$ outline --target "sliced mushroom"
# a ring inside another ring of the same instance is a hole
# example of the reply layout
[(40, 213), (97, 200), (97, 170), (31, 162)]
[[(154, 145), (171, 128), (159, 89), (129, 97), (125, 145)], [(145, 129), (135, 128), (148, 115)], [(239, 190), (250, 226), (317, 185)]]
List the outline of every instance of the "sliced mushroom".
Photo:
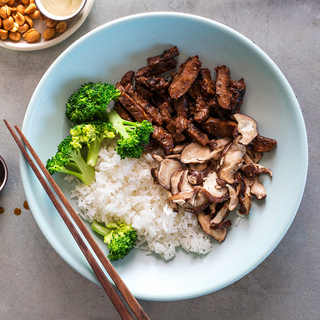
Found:
[(152, 158), (160, 163), (163, 159), (163, 157), (161, 155), (154, 153), (150, 155), (152, 156)]
[(188, 174), (188, 169), (186, 169), (182, 172), (179, 183), (178, 184), (178, 189), (180, 192), (187, 191), (193, 191), (194, 189), (190, 182), (189, 183)]
[(251, 187), (251, 194), (255, 195), (258, 200), (265, 199), (267, 195), (266, 192), (265, 188), (261, 182), (259, 181), (258, 177), (256, 177), (252, 186)]
[(158, 171), (158, 181), (160, 185), (166, 189), (170, 189), (171, 177), (174, 172), (182, 169), (182, 166), (180, 162), (176, 160), (172, 159), (165, 159), (161, 161), (159, 170)]
[(240, 133), (242, 137), (239, 142), (244, 145), (247, 145), (254, 140), (258, 133), (257, 130), (257, 124), (255, 120), (248, 116), (238, 113), (233, 115), (233, 116), (238, 123), (237, 129), (239, 133)]
[(229, 196), (228, 209), (231, 211), (235, 209), (237, 207), (238, 203), (238, 197), (236, 187), (233, 185), (227, 184), (227, 187), (229, 192)]
[(178, 193), (179, 192), (179, 188), (178, 187), (182, 173), (185, 171), (183, 170), (177, 170), (171, 175), (170, 188), (173, 195)]
[(191, 199), (194, 194), (194, 191), (183, 191), (185, 192), (181, 192), (174, 194), (176, 195), (173, 195), (166, 200), (168, 201), (173, 201), (182, 200), (186, 200)]
[(247, 195), (243, 196), (245, 197), (239, 197), (239, 202), (240, 206), (239, 213), (241, 214), (248, 215), (251, 208), (251, 200), (249, 196)]
[(193, 163), (203, 163), (210, 159), (211, 149), (207, 146), (202, 146), (195, 142), (191, 142), (193, 143), (188, 144), (183, 150), (181, 154), (181, 162), (186, 164)]
[(210, 202), (215, 202), (217, 203), (222, 202), (228, 199), (229, 198), (228, 189), (228, 188), (219, 186), (217, 182), (218, 176), (216, 172), (212, 172), (204, 179), (203, 188), (209, 192), (212, 197), (213, 200)]
[(221, 154), (226, 147), (231, 141), (231, 139), (226, 137), (227, 138), (223, 138), (216, 140), (216, 144), (213, 148), (210, 156), (211, 156), (212, 159), (217, 160), (220, 158)]
[(253, 149), (258, 152), (268, 152), (275, 148), (277, 144), (277, 141), (274, 139), (269, 138), (261, 136), (259, 133), (253, 141), (252, 146), (253, 144)]
[(202, 212), (197, 215), (198, 222), (200, 226), (204, 232), (218, 241), (221, 242), (226, 239), (227, 228), (221, 228), (215, 229), (211, 228), (210, 223), (211, 219), (210, 215), (206, 215), (204, 214), (206, 213)]
[(210, 225), (212, 226), (216, 226), (218, 225), (229, 215), (230, 211), (228, 208), (228, 203), (226, 202), (218, 212), (216, 216), (210, 221)]
[(235, 138), (230, 147), (223, 158), (224, 158), (221, 165), (218, 170), (218, 176), (229, 184), (231, 184), (235, 183), (235, 179), (234, 176), (237, 171), (243, 166), (243, 155), (244, 155), (246, 151), (246, 147), (238, 142), (241, 138), (241, 136), (240, 136), (239, 136)]
[(252, 162), (251, 158), (247, 155), (249, 154), (245, 154), (243, 158), (245, 164), (241, 169), (245, 174), (247, 176), (252, 178), (258, 176), (263, 173), (268, 173), (272, 178), (272, 174), (273, 175), (271, 170), (259, 164)]
[[(179, 210), (179, 209), (176, 203), (172, 202), (171, 201), (171, 206), (173, 211), (176, 212), (180, 211)], [(166, 193), (167, 195), (167, 199), (168, 197), (167, 202), (172, 196), (172, 194), (170, 190), (164, 189), (163, 189)]]

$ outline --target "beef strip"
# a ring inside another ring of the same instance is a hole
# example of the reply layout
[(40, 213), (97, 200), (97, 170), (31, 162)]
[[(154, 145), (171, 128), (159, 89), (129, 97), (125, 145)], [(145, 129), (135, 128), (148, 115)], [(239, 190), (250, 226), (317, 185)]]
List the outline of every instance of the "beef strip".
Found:
[(126, 110), (133, 116), (136, 121), (141, 122), (144, 120), (151, 121), (151, 120), (142, 107), (137, 104), (134, 100), (125, 90), (123, 86), (119, 83), (118, 84), (117, 82), (116, 87), (121, 93), (120, 98), (119, 96), (119, 101)]
[(120, 81), (120, 83), (123, 87), (124, 86), (128, 83), (132, 85), (133, 84), (134, 74), (135, 74), (134, 71), (131, 70), (129, 71), (123, 75), (123, 76)]
[(230, 73), (229, 68), (224, 65), (215, 68), (216, 72), (216, 92), (218, 104), (224, 109), (231, 110), (231, 106), (230, 104), (231, 100), (230, 83)]
[(184, 95), (182, 96), (176, 100), (173, 100), (173, 105), (175, 110), (177, 114), (177, 116), (182, 116), (186, 118), (188, 118), (190, 113), (188, 101), (186, 96)]
[(132, 115), (128, 114), (130, 113), (126, 111), (119, 102), (116, 102), (114, 106), (114, 110), (118, 113), (121, 118), (124, 119), (128, 121), (132, 121), (132, 122), (136, 120), (132, 117)]
[(170, 124), (172, 120), (172, 108), (170, 104), (171, 103), (165, 102), (159, 106), (160, 113), (162, 117), (163, 121), (166, 125)]
[(136, 77), (136, 82), (142, 84), (148, 89), (152, 91), (155, 91), (159, 93), (165, 93), (168, 89), (169, 85), (170, 87), (171, 79), (169, 78), (158, 77), (152, 76), (148, 77), (140, 76), (141, 77)]
[(194, 116), (194, 120), (198, 123), (202, 123), (208, 119), (210, 115), (210, 111), (209, 107), (205, 102), (202, 97), (202, 96), (199, 95), (196, 100), (195, 105)]
[(175, 119), (176, 129), (177, 133), (185, 132), (189, 137), (195, 141), (203, 146), (207, 145), (210, 141), (207, 135), (199, 130), (196, 126), (183, 116), (180, 116)]
[(174, 120), (171, 120), (169, 124), (165, 127), (172, 136), (175, 141), (180, 142), (184, 141), (186, 138), (182, 133), (178, 133), (177, 130), (177, 128)]
[(135, 73), (135, 77), (137, 78), (141, 76), (148, 77), (152, 76), (153, 75), (158, 75), (175, 68), (177, 64), (177, 61), (172, 59), (171, 60), (163, 61), (158, 64), (151, 66), (146, 66), (141, 68)]
[(246, 91), (246, 85), (243, 78), (237, 81), (231, 81), (230, 89), (231, 95), (231, 103), (230, 101), (231, 109), (231, 113), (233, 114), (238, 113), (240, 112), (240, 108), (242, 104), (244, 95)]
[(176, 100), (177, 99), (187, 92), (196, 78), (201, 68), (202, 63), (199, 61), (198, 56), (194, 56), (187, 59), (186, 62), (181, 65), (178, 71), (174, 77), (171, 84), (169, 88), (169, 93), (171, 97), (172, 98)]
[(158, 64), (164, 61), (170, 60), (179, 55), (179, 51), (177, 47), (178, 46), (175, 46), (171, 48), (167, 50), (166, 50), (160, 55), (148, 58), (147, 61), (150, 66), (153, 66)]
[(174, 148), (174, 142), (173, 138), (171, 134), (161, 127), (154, 125), (153, 126), (154, 130), (152, 134), (152, 138), (157, 142), (160, 147), (164, 150), (165, 154), (169, 154), (171, 153), (173, 148)]
[(237, 127), (237, 122), (228, 120), (222, 120), (215, 118), (210, 117), (203, 125), (203, 127), (207, 133), (216, 137), (232, 137), (234, 129)]
[(201, 91), (205, 96), (211, 96), (215, 94), (215, 84), (212, 79), (210, 70), (208, 68), (204, 68), (200, 70), (198, 78), (199, 78), (199, 83)]

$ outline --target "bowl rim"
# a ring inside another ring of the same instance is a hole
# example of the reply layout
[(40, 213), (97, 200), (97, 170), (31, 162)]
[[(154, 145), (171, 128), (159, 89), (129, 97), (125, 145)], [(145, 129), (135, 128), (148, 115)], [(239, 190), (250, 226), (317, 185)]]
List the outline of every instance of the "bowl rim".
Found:
[(0, 190), (1, 192), (4, 188), (7, 182), (8, 178), (8, 168), (6, 163), (2, 156), (0, 156), (0, 165), (3, 167), (4, 171), (4, 179), (1, 184), (0, 186)]
[(73, 13), (67, 16), (60, 16), (50, 13), (42, 4), (42, 0), (35, 0), (35, 3), (40, 12), (46, 17), (57, 21), (63, 21), (68, 20), (73, 18), (80, 13), (83, 9), (87, 1), (88, 0), (80, 0), (82, 1), (81, 4), (77, 10)]

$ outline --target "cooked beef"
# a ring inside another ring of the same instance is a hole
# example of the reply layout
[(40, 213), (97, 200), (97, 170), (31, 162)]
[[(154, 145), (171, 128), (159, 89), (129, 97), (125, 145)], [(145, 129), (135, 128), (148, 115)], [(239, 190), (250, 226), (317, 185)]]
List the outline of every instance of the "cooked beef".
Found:
[(198, 56), (194, 56), (187, 59), (186, 62), (181, 65), (178, 71), (174, 77), (171, 84), (169, 88), (169, 93), (171, 97), (172, 98), (176, 100), (177, 99), (187, 92), (196, 78), (201, 68), (201, 63), (198, 58)]
[(230, 89), (231, 95), (231, 104), (230, 102), (231, 108), (231, 113), (233, 114), (238, 113), (240, 112), (240, 108), (242, 104), (244, 95), (246, 91), (246, 85), (243, 78), (237, 81), (231, 81)]
[(160, 147), (164, 150), (165, 154), (170, 154), (172, 150), (174, 147), (174, 141), (172, 135), (166, 131), (166, 130), (161, 127), (154, 125), (153, 126), (154, 130), (152, 134), (152, 138), (157, 142)]
[(159, 106), (160, 113), (165, 124), (167, 125), (171, 123), (172, 119), (172, 108), (168, 102), (165, 102)]
[(215, 94), (215, 84), (212, 79), (211, 76), (210, 70), (207, 68), (205, 68), (200, 70), (198, 78), (199, 78), (199, 83), (201, 90), (202, 93), (206, 96), (211, 96)]
[(216, 72), (216, 92), (218, 104), (224, 109), (231, 110), (231, 106), (230, 104), (231, 100), (230, 83), (230, 73), (229, 68), (224, 65), (215, 68)]
[(175, 110), (177, 114), (177, 116), (182, 116), (186, 118), (188, 118), (190, 113), (188, 101), (186, 96), (184, 95), (182, 96), (176, 100), (173, 100), (173, 105)]
[(172, 136), (175, 141), (180, 142), (184, 141), (186, 138), (182, 133), (178, 132), (177, 133), (177, 128), (174, 120), (171, 120), (169, 124), (165, 127)]
[(130, 113), (126, 111), (119, 102), (116, 102), (114, 106), (114, 110), (118, 113), (120, 117), (128, 121), (135, 121), (135, 119), (129, 114)]
[(181, 133), (188, 128), (188, 126), (190, 123), (190, 121), (186, 119), (186, 118), (182, 116), (178, 116), (177, 118), (176, 116), (175, 123), (177, 133)]
[(120, 90), (121, 94), (119, 98), (119, 101), (126, 110), (133, 116), (136, 121), (141, 122), (144, 120), (152, 121), (151, 120), (142, 107), (137, 104), (134, 100), (125, 90), (123, 86), (119, 83), (117, 83), (116, 86), (117, 89)]
[(210, 115), (210, 111), (209, 107), (205, 102), (202, 97), (202, 96), (199, 95), (196, 100), (195, 105), (194, 103), (195, 108), (194, 113), (194, 120), (198, 123), (202, 123), (208, 119)]
[(120, 83), (123, 87), (124, 86), (128, 83), (133, 84), (134, 75), (134, 71), (131, 70), (124, 74), (125, 75), (121, 78)]
[(168, 89), (169, 88), (171, 79), (169, 78), (158, 77), (152, 76), (148, 77), (140, 76), (141, 77), (136, 77), (136, 82), (142, 84), (148, 89), (152, 91), (155, 91), (159, 93), (165, 93)]
[(147, 61), (150, 66), (156, 65), (164, 61), (170, 60), (179, 55), (179, 51), (177, 47), (178, 46), (175, 46), (171, 48), (167, 50), (166, 50), (160, 55), (148, 58)]
[(257, 152), (268, 152), (275, 148), (277, 144), (277, 141), (274, 139), (269, 138), (261, 136), (259, 133), (255, 138), (252, 143), (253, 149)]
[(152, 76), (153, 75), (158, 75), (175, 68), (177, 64), (177, 61), (172, 59), (171, 60), (163, 61), (158, 64), (151, 66), (146, 66), (139, 69), (135, 74), (135, 76), (136, 78), (141, 76), (148, 77)]
[(203, 127), (207, 133), (216, 137), (232, 137), (234, 129), (237, 127), (237, 122), (228, 120), (222, 120), (215, 118), (210, 117), (203, 125)]

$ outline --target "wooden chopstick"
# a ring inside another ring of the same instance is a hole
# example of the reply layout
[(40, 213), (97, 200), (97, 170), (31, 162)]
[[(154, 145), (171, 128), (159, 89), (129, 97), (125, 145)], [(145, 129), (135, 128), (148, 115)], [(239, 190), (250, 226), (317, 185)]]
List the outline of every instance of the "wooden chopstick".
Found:
[(22, 140), (35, 160), (43, 174), (51, 185), (52, 189), (49, 186), (18, 137), (5, 118), (4, 120), (5, 124), (31, 167), (67, 226), (89, 263), (106, 292), (122, 318), (123, 319), (132, 319), (132, 317), (112, 286), (87, 246), (71, 221), (52, 190), (53, 189), (60, 200), (70, 215), (93, 250), (124, 298), (136, 316), (140, 320), (148, 320), (149, 318), (132, 294), (101, 249), (95, 241), (82, 221), (51, 176), (42, 162), (18, 126), (14, 126)]

